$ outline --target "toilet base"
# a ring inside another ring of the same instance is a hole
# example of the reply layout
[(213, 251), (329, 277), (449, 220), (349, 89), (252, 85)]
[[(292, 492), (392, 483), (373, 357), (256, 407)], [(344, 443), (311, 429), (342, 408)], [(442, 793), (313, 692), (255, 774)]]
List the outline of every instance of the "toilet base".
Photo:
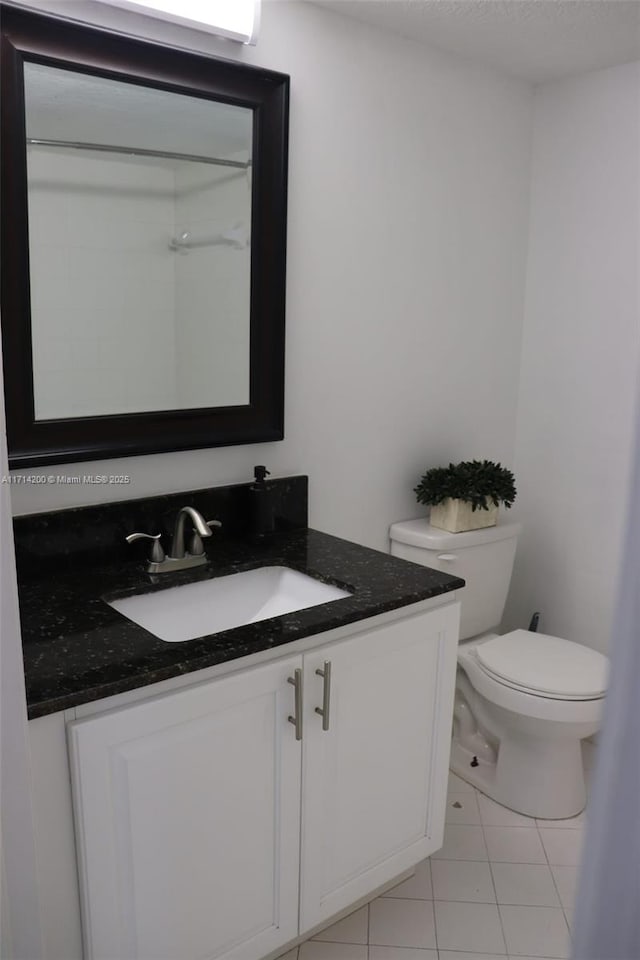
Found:
[(454, 773), (500, 804), (526, 816), (543, 819), (567, 819), (579, 814), (586, 806), (586, 790), (580, 740), (571, 738), (554, 740), (531, 737), (523, 738), (521, 732), (514, 741), (507, 735), (500, 739), (497, 761), (493, 762), (474, 755), (453, 737), (450, 767)]

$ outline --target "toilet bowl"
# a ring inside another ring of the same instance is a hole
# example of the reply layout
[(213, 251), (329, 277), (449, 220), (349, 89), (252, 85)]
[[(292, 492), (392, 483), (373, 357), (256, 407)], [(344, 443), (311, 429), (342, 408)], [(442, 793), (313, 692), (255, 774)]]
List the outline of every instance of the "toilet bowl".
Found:
[(607, 682), (608, 660), (601, 653), (562, 638), (519, 629), (500, 636), (491, 630), (501, 621), (512, 569), (520, 524), (508, 524), (455, 535), (428, 525), (424, 519), (393, 524), (390, 533), (392, 554), (463, 577), (467, 585), (457, 593), (462, 603), (461, 630), (453, 723), (451, 770), (504, 806), (529, 816), (544, 819), (563, 819), (577, 815), (586, 805), (586, 793), (580, 741), (594, 734), (599, 728)]
[[(481, 638), (462, 644), (459, 652), (451, 762), (453, 771), (505, 806), (532, 817), (553, 819), (574, 817), (585, 807), (586, 793), (582, 760), (581, 740), (594, 734), (599, 728), (607, 679), (607, 659), (593, 650), (560, 638), (518, 630), (508, 634)], [(479, 738), (486, 740), (491, 750), (478, 753)]]

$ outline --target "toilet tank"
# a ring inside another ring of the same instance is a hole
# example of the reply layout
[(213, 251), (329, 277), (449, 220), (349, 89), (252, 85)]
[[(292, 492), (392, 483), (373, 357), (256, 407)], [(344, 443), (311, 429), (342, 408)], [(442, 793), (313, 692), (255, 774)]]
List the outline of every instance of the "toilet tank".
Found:
[(391, 553), (395, 556), (461, 577), (466, 581), (466, 586), (458, 592), (461, 603), (460, 639), (463, 640), (495, 629), (501, 622), (512, 572), (518, 536), (522, 526), (517, 523), (500, 523), (496, 526), (454, 534), (429, 525), (426, 518), (395, 523), (390, 527)]

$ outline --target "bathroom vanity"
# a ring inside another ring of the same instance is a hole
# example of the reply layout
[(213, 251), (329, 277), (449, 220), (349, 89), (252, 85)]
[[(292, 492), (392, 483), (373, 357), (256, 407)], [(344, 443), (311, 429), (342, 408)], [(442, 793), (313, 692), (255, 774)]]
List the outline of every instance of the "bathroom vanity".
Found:
[[(16, 536), (32, 753), (39, 874), (47, 960), (124, 960), (220, 958), (255, 960), (274, 955), (388, 887), (442, 844), (458, 629), (457, 579), (306, 528), (306, 477), (274, 482), (278, 531), (268, 544), (250, 544), (233, 528), (246, 492), (244, 485), (16, 519)], [(147, 594), (267, 567), (284, 567), (344, 591), (341, 598), (183, 642), (164, 642), (110, 606), (112, 597)], [(122, 536), (129, 524), (171, 515), (186, 503), (221, 520), (223, 533), (208, 540), (209, 565), (162, 579), (146, 574), (144, 557), (123, 559)]]

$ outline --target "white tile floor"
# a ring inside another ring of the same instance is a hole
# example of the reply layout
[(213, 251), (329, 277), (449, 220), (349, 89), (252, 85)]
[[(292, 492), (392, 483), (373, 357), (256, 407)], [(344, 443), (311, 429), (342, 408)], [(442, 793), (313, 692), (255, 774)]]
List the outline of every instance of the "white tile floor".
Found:
[[(532, 960), (536, 958), (566, 958), (570, 956), (570, 929), (585, 814), (567, 821), (538, 821), (507, 810), (450, 774), (444, 847), (418, 866), (413, 877), (285, 955), (281, 960)], [(585, 767), (591, 767), (592, 747), (585, 745)]]

